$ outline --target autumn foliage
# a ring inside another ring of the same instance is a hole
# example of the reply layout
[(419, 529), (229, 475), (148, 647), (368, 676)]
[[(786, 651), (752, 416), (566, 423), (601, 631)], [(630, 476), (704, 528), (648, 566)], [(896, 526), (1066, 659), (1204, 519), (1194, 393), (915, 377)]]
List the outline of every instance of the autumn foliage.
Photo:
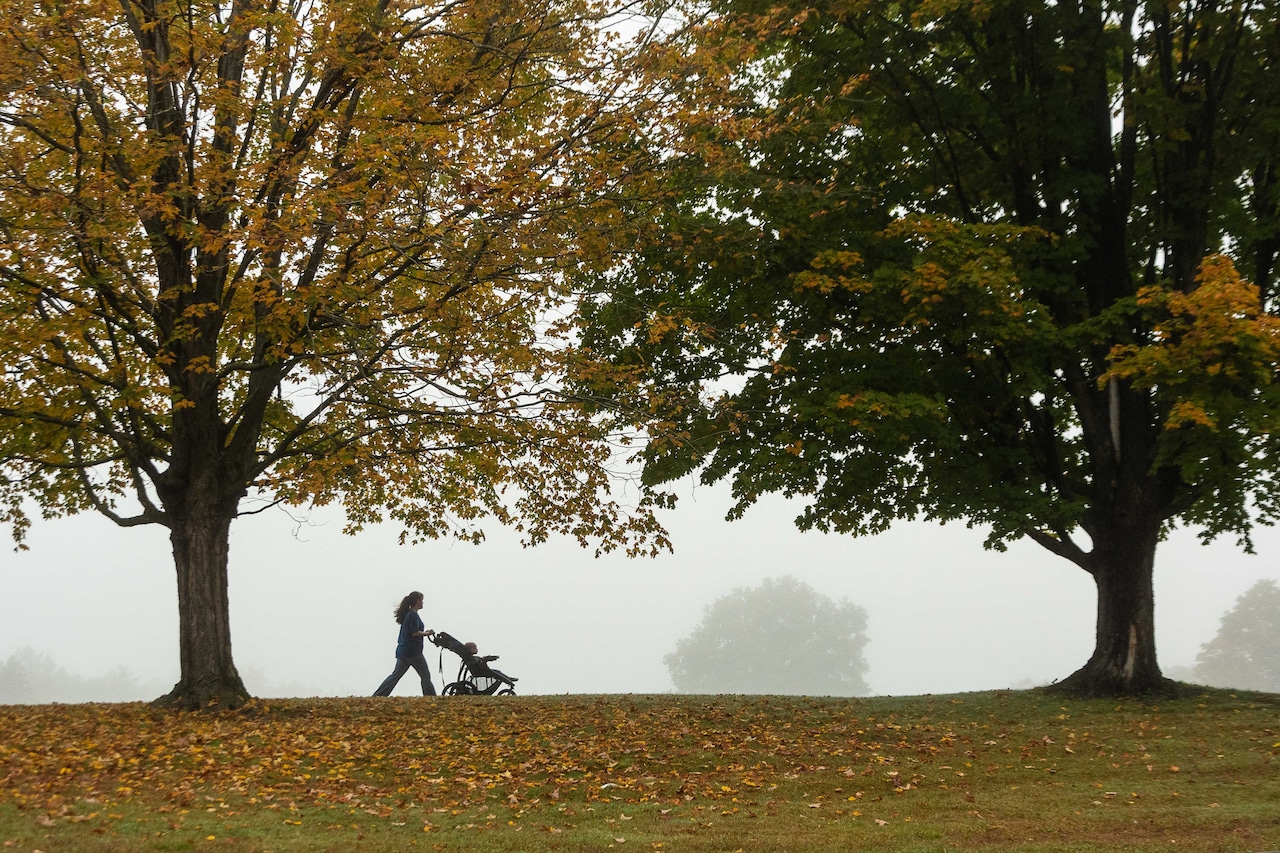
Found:
[(169, 530), (180, 601), (182, 680), (169, 698), (178, 705), (239, 704), (247, 697), (231, 658), (226, 582), (228, 528), (237, 515), (275, 506), (343, 504), (349, 533), (385, 519), (402, 524), (406, 538), (483, 538), (485, 521), (514, 525), (533, 544), (558, 532), (597, 548), (650, 552), (663, 536), (643, 498), (612, 492), (619, 429), (590, 396), (623, 376), (578, 346), (569, 271), (609, 268), (614, 247), (630, 233), (616, 200), (645, 174), (630, 158), (633, 125), (650, 98), (625, 63), (638, 47), (616, 36), (617, 9), (588, 0), (291, 3), (79, 0), (58, 4), (5, 2), (0, 28), (0, 511), (20, 541), (34, 512), (53, 517), (92, 509), (125, 526), (153, 524)]

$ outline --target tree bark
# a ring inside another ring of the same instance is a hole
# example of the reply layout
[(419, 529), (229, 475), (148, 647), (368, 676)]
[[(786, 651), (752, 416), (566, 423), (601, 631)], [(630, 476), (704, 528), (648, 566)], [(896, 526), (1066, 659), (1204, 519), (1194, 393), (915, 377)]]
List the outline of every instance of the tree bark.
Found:
[(1096, 529), (1088, 567), (1095, 581), (1097, 593), (1097, 614), (1094, 652), (1086, 664), (1066, 679), (1053, 686), (1053, 690), (1086, 697), (1156, 694), (1166, 695), (1176, 692), (1176, 683), (1164, 678), (1157, 661), (1155, 635), (1153, 582), (1155, 553), (1159, 539), (1160, 523), (1155, 513), (1141, 510), (1134, 499), (1127, 507), (1118, 507), (1106, 526)]
[(184, 513), (172, 522), (170, 535), (175, 560), (178, 593), (181, 675), (171, 692), (156, 700), (156, 704), (190, 710), (212, 707), (238, 708), (250, 699), (232, 659), (227, 575), (231, 514), (206, 506), (203, 511)]

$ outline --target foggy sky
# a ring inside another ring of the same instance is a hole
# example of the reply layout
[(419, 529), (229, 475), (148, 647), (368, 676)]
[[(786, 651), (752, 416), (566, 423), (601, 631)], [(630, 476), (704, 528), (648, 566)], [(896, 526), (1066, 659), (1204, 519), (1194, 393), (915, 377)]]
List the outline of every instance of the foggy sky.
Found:
[[(613, 554), (597, 559), (568, 539), (522, 550), (513, 534), (494, 528), (483, 545), (443, 542), (401, 547), (391, 525), (344, 537), (340, 509), (319, 509), (301, 530), (280, 510), (237, 520), (232, 526), (230, 584), (233, 655), (249, 689), (258, 695), (329, 696), (368, 695), (392, 669), (397, 628), (390, 611), (412, 589), (425, 593), (424, 622), (501, 656), (496, 666), (519, 678), (519, 694), (670, 692), (673, 687), (661, 658), (700, 622), (704, 606), (735, 588), (790, 574), (832, 599), (847, 598), (868, 611), (868, 681), (873, 695), (948, 693), (1046, 683), (1074, 672), (1093, 650), (1095, 596), (1086, 573), (1026, 541), (1000, 554), (982, 549), (983, 532), (952, 524), (900, 523), (887, 533), (868, 539), (800, 532), (791, 523), (800, 506), (768, 497), (737, 522), (726, 522), (727, 489), (688, 486), (675, 511), (664, 515), (676, 552), (651, 560)], [(24, 645), (48, 656), (71, 673), (92, 677), (123, 665), (141, 683), (166, 689), (178, 678), (176, 585), (165, 529), (156, 526), (123, 530), (94, 514), (35, 523), (25, 553), (0, 545), (0, 664)], [(1162, 667), (1190, 666), (1236, 598), (1261, 578), (1280, 579), (1280, 532), (1262, 528), (1253, 557), (1224, 540), (1202, 548), (1189, 530), (1176, 531), (1157, 553), (1156, 586), (1157, 641)], [(412, 672), (399, 683), (396, 696), (419, 692)], [(455, 676), (459, 660), (444, 653), (445, 681)], [(438, 649), (426, 648), (438, 688)]]

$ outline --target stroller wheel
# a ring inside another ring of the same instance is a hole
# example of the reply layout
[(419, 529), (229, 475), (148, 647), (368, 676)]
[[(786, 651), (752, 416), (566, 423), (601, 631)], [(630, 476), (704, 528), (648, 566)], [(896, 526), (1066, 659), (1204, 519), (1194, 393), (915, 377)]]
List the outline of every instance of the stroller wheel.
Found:
[(442, 692), (445, 696), (456, 695), (469, 695), (475, 692), (471, 689), (471, 685), (465, 682), (454, 682), (445, 686)]
[(515, 692), (512, 688), (507, 688), (502, 690), (498, 691), (497, 695), (501, 696), (505, 696), (509, 695), (514, 696)]

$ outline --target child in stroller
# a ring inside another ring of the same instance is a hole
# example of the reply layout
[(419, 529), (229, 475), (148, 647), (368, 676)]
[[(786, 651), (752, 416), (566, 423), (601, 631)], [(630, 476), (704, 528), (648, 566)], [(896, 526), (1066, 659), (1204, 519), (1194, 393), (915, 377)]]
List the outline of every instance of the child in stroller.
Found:
[(498, 659), (498, 655), (478, 656), (476, 643), (463, 643), (446, 632), (436, 632), (431, 638), (432, 644), (457, 654), (461, 659), (457, 680), (444, 686), (441, 695), (514, 695), (514, 685), (517, 679), (491, 667), (489, 662)]

